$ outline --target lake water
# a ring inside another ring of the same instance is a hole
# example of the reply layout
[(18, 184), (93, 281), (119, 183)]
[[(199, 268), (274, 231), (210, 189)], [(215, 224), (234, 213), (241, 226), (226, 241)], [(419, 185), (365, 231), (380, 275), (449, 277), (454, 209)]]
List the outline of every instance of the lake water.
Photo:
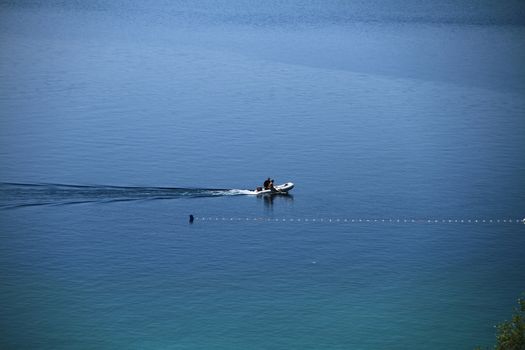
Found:
[[(0, 322), (0, 345), (6, 349), (466, 349), (494, 344), (494, 325), (510, 317), (517, 298), (525, 291), (525, 225), (521, 222), (525, 213), (525, 5), (517, 0), (499, 4), (489, 1), (274, 1), (64, 1), (0, 1)], [(240, 190), (256, 188), (270, 175), (278, 183), (294, 181), (293, 195), (270, 198), (243, 194)], [(189, 213), (197, 218), (189, 225)]]

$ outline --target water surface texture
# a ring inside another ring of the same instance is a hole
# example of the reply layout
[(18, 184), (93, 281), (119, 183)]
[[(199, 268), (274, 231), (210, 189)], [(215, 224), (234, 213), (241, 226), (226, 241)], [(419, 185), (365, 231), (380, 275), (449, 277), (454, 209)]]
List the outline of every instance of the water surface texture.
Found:
[[(495, 324), (509, 317), (518, 297), (525, 289), (525, 224), (525, 41), (525, 6), (522, 1), (352, 1), (57, 1), (0, 1), (0, 303), (0, 348), (13, 349), (466, 349), (493, 344)], [(250, 193), (270, 175), (278, 184), (293, 181), (296, 186), (288, 196), (262, 197)], [(189, 225), (190, 213), (197, 219)]]

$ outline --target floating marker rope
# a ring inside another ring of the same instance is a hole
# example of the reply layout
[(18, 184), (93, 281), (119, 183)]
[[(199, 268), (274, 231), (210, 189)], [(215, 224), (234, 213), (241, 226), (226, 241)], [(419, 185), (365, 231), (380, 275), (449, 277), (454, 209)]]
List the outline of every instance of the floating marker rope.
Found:
[(220, 222), (237, 222), (241, 221), (256, 222), (273, 222), (308, 223), (353, 223), (370, 224), (377, 223), (400, 224), (485, 224), (525, 224), (525, 219), (508, 218), (498, 219), (491, 218), (479, 219), (467, 219), (451, 218), (447, 219), (427, 218), (420, 219), (410, 218), (282, 218), (260, 217), (218, 217), (204, 216), (200, 217), (194, 216), (195, 221)]

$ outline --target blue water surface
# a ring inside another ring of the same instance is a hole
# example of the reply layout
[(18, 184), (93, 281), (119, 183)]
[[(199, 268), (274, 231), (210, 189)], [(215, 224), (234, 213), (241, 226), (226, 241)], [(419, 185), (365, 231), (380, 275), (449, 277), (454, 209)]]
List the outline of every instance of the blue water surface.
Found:
[[(499, 4), (489, 1), (376, 1), (365, 2), (313, 1), (99, 1), (0, 1), (0, 303), (0, 345), (7, 349), (466, 349), (494, 344), (494, 325), (510, 317), (517, 298), (524, 290), (525, 147), (525, 6), (519, 0)], [(254, 189), (269, 175), (278, 183), (295, 182), (290, 196), (258, 197), (241, 190)], [(189, 225), (190, 213), (197, 219)]]

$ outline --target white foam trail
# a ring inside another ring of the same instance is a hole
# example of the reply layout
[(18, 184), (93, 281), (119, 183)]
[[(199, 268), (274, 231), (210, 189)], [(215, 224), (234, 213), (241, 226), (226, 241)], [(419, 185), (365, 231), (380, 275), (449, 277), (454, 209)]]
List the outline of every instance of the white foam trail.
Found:
[(254, 195), (258, 193), (256, 191), (239, 189), (232, 189), (230, 190), (225, 191), (221, 194), (226, 195)]
[(133, 187), (119, 186), (89, 185), (43, 184), (5, 183), (0, 182), (0, 209), (12, 209), (20, 207), (40, 205), (60, 205), (84, 203), (106, 203), (118, 201), (194, 198), (229, 196), (242, 195), (256, 195), (255, 191), (238, 189), (177, 188), (161, 187)]

